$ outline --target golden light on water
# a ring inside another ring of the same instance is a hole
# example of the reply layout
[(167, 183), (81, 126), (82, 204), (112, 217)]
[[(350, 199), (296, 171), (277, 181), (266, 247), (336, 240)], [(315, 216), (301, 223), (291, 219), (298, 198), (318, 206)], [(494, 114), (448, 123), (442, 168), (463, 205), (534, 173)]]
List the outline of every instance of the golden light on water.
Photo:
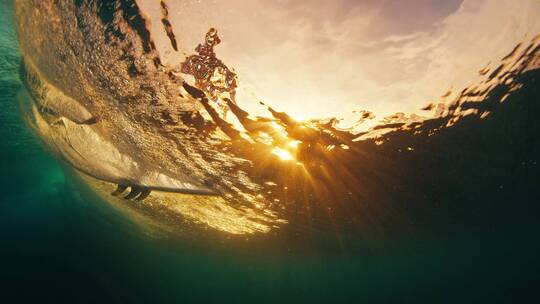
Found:
[(289, 142), (288, 143), (287, 145), (289, 148), (296, 149), (301, 142), (302, 141), (294, 140)]
[(294, 158), (292, 154), (288, 151), (278, 147), (276, 147), (272, 150), (272, 154), (273, 154), (277, 156), (282, 160), (287, 161), (293, 160)]

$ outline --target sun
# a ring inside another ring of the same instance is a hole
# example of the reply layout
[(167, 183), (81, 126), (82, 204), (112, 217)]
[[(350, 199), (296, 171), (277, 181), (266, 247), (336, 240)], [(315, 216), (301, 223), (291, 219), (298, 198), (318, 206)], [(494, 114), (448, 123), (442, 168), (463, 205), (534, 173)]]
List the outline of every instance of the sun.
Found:
[(277, 156), (282, 160), (287, 161), (293, 160), (294, 158), (292, 154), (288, 151), (280, 148), (279, 147), (275, 147), (272, 151), (272, 155), (273, 154)]

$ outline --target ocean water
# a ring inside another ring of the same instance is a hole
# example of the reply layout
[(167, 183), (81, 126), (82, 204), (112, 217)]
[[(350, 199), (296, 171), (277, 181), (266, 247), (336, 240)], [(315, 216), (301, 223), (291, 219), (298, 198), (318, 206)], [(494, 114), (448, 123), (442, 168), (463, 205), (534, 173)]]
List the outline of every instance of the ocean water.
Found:
[[(493, 121), (483, 124), (461, 123), (455, 134), (473, 134), (439, 141), (441, 151), (450, 150), (448, 142), (461, 137), (459, 148), (469, 152), (473, 160), (435, 170), (448, 181), (443, 189), (434, 189), (432, 193), (439, 205), (442, 219), (448, 212), (448, 223), (428, 233), (392, 238), (366, 244), (354, 234), (321, 234), (312, 239), (314, 250), (297, 250), (294, 245), (283, 242), (269, 250), (251, 245), (249, 238), (232, 242), (201, 239), (197, 240), (155, 236), (145, 231), (74, 180), (69, 172), (24, 125), (17, 98), (22, 85), (19, 79), (19, 56), (11, 16), (12, 5), (2, 0), (0, 14), (0, 155), (1, 162), (0, 189), (0, 292), (4, 303), (42, 302), (63, 303), (145, 303), (149, 302), (202, 303), (398, 303), (515, 302), (531, 301), (540, 280), (538, 203), (539, 159), (538, 121), (539, 72), (533, 71), (519, 78), (524, 87), (516, 93), (512, 102), (493, 112)], [(448, 225), (457, 218), (463, 220), (457, 225)], [(456, 183), (453, 175), (463, 176)]]

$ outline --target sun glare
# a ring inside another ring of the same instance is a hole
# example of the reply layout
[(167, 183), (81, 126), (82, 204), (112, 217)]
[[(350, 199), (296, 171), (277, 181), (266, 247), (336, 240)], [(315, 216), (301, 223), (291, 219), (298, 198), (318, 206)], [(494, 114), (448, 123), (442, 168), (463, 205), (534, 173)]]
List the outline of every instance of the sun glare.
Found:
[(288, 161), (293, 160), (293, 156), (292, 155), (289, 151), (276, 147), (272, 150), (272, 154), (273, 154), (277, 156), (281, 159), (285, 161)]

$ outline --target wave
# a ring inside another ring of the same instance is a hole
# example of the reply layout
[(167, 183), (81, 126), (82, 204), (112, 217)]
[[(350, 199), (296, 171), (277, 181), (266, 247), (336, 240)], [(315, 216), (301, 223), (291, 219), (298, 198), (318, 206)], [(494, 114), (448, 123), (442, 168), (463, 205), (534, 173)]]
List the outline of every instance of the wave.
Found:
[[(453, 101), (427, 105), (424, 109), (428, 118), (400, 113), (388, 117), (380, 124), (362, 133), (337, 127), (337, 118), (299, 121), (264, 102), (269, 114), (266, 118), (253, 116), (234, 101), (236, 75), (212, 51), (191, 56), (206, 56), (209, 61), (191, 61), (208, 67), (199, 77), (195, 70), (163, 65), (135, 2), (123, 0), (121, 6), (99, 5), (90, 1), (54, 3), (50, 0), (18, 5), (15, 12), (24, 63), (34, 65), (37, 72), (27, 71), (23, 75), (37, 75), (57, 91), (80, 104), (96, 119), (89, 124), (78, 124), (59, 111), (39, 100), (36, 85), (23, 77), (36, 105), (29, 115), (30, 123), (47, 145), (52, 146), (76, 169), (85, 161), (85, 180), (110, 201), (170, 226), (185, 226), (186, 221), (234, 234), (279, 232), (280, 237), (297, 239), (318, 231), (356, 235), (364, 239), (377, 239), (386, 235), (417, 233), (435, 233), (477, 227), (489, 227), (492, 223), (529, 219), (538, 197), (534, 189), (538, 174), (538, 115), (539, 37), (521, 43), (492, 71), (485, 69), (478, 72), (484, 79), (477, 85), (462, 89)], [(213, 191), (217, 196), (191, 196), (157, 190), (133, 204), (109, 194), (116, 184), (134, 189), (166, 189), (153, 186), (165, 179), (152, 179), (152, 186), (144, 177), (145, 172), (157, 172), (171, 180), (179, 180)], [(116, 176), (125, 176), (125, 184), (110, 175), (96, 173), (114, 167)], [(90, 140), (68, 145), (66, 138), (76, 138), (82, 134)], [(113, 167), (96, 160), (101, 157), (112, 159)], [(360, 122), (371, 117), (370, 111), (362, 111)], [(47, 17), (37, 16), (35, 11), (48, 11)], [(82, 157), (66, 157), (66, 150)], [(509, 206), (509, 201), (518, 201), (520, 205)], [(114, 151), (115, 158), (110, 158), (109, 151)], [(32, 4), (41, 10), (28, 9)], [(91, 158), (86, 150), (94, 151)]]

